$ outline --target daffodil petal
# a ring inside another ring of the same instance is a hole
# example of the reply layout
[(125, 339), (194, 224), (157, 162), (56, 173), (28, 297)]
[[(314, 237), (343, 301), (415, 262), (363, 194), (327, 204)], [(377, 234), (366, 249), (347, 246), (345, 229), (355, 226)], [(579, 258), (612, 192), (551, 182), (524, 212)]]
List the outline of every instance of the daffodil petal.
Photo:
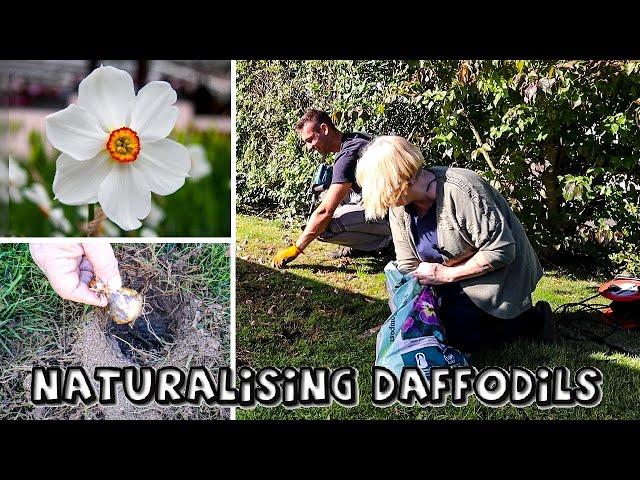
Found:
[(165, 217), (164, 211), (157, 205), (152, 201), (149, 215), (146, 217), (145, 222), (146, 226), (153, 228), (156, 228), (162, 221)]
[(98, 118), (103, 129), (108, 132), (128, 125), (135, 99), (135, 92), (132, 77), (125, 71), (109, 66), (97, 68), (79, 84), (78, 104), (86, 109)]
[(26, 184), (27, 180), (27, 174), (13, 158), (9, 156), (8, 175), (8, 183), (13, 186), (22, 187)]
[(78, 161), (65, 154), (59, 156), (56, 163), (56, 172), (53, 184), (53, 191), (56, 199), (67, 205), (81, 205), (97, 202), (100, 185), (105, 179), (113, 167), (114, 163), (107, 152), (103, 150), (90, 160), (84, 161)]
[(11, 201), (16, 203), (20, 203), (22, 200), (22, 195), (19, 189), (13, 187), (9, 187), (8, 192), (8, 197), (4, 194), (2, 194), (2, 198), (5, 199), (3, 203), (9, 203), (9, 197)]
[(65, 216), (62, 208), (55, 208), (50, 212), (49, 219), (54, 227), (58, 229), (62, 232), (66, 234), (70, 233), (71, 229), (71, 225), (69, 221)]
[(172, 193), (179, 189), (184, 183), (189, 171), (191, 163), (188, 151), (184, 146), (170, 139), (161, 139), (161, 140), (148, 144), (143, 143), (141, 149), (139, 156), (134, 165), (138, 169), (142, 172), (152, 192), (162, 195), (167, 195)]
[(211, 166), (207, 159), (205, 150), (200, 144), (195, 144), (187, 147), (190, 155), (191, 163), (191, 167), (189, 173), (189, 177), (193, 180), (198, 180), (210, 174), (211, 172)]
[(7, 161), (3, 159), (0, 159), (0, 203), (8, 204), (10, 192), (9, 194), (10, 185), (9, 176), (9, 166)]
[(141, 229), (140, 234), (141, 237), (156, 237), (158, 236), (156, 232), (149, 228), (145, 227)]
[(98, 195), (99, 202), (106, 216), (124, 230), (128, 231), (139, 228), (142, 224), (139, 220), (144, 218), (149, 214), (151, 201), (150, 189), (142, 172), (137, 169), (133, 164), (114, 164), (113, 168), (101, 185)]
[(97, 118), (84, 108), (76, 105), (72, 105), (45, 118), (45, 129), (48, 140), (55, 148), (77, 160), (81, 161), (91, 159), (104, 149), (109, 136), (101, 127)]
[(22, 192), (27, 199), (35, 204), (41, 209), (46, 212), (51, 211), (51, 201), (48, 193), (45, 187), (40, 183), (35, 183), (23, 189), (23, 192)]
[(178, 117), (178, 108), (172, 105), (176, 102), (177, 98), (176, 92), (167, 82), (159, 81), (155, 81), (149, 83), (140, 90), (137, 95), (131, 116), (130, 128), (135, 131), (143, 142), (155, 142), (168, 136), (172, 130)]

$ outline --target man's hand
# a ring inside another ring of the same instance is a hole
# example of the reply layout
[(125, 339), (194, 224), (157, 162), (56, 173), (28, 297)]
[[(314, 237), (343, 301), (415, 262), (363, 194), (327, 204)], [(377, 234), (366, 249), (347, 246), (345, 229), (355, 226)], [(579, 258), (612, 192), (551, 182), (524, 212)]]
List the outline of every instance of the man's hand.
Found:
[(285, 249), (279, 251), (273, 259), (272, 261), (272, 265), (277, 268), (282, 268), (291, 261), (295, 259), (301, 252), (295, 244)]
[(107, 302), (105, 298), (99, 298), (88, 286), (89, 281), (95, 276), (105, 283), (112, 289), (119, 289), (122, 285), (118, 264), (110, 244), (106, 243), (91, 242), (82, 244), (63, 244), (59, 243), (47, 244), (30, 244), (30, 251), (34, 261), (47, 277), (52, 287), (60, 297), (77, 302), (99, 306), (106, 306)]
[(424, 285), (439, 285), (454, 282), (450, 271), (452, 267), (448, 267), (438, 263), (421, 262), (418, 267), (412, 274), (417, 277), (420, 283)]

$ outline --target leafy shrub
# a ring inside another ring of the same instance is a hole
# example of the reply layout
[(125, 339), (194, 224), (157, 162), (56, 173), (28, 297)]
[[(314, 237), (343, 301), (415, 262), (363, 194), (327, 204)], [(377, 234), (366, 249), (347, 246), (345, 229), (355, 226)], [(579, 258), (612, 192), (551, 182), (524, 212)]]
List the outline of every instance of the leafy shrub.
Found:
[(238, 211), (264, 214), (289, 219), (298, 218), (308, 207), (305, 193), (319, 159), (305, 152), (292, 127), (308, 107), (328, 110), (340, 130), (404, 135), (421, 148), (427, 163), (471, 168), (485, 177), (508, 198), (539, 253), (548, 259), (566, 259), (568, 255), (613, 260), (615, 267), (640, 272), (638, 245), (640, 241), (640, 61), (479, 61), (242, 61), (237, 63), (237, 133)]

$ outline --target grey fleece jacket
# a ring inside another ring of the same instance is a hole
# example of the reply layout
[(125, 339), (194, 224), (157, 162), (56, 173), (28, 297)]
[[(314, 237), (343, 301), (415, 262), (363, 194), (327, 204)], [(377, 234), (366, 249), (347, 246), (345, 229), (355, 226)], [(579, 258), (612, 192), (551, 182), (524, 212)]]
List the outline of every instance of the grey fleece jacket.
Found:
[[(532, 307), (531, 295), (542, 275), (542, 268), (521, 224), (502, 195), (476, 173), (467, 169), (438, 166), (428, 169), (436, 175), (437, 237), (439, 250), (445, 257), (445, 265), (452, 266), (465, 260), (475, 254), (483, 257), (479, 260), (492, 266), (494, 270), (485, 274), (459, 281), (462, 289), (479, 308), (493, 316), (505, 319), (514, 318)], [(406, 274), (416, 269), (421, 261), (411, 231), (411, 218), (403, 206), (390, 209), (389, 219), (393, 236), (399, 270)]]

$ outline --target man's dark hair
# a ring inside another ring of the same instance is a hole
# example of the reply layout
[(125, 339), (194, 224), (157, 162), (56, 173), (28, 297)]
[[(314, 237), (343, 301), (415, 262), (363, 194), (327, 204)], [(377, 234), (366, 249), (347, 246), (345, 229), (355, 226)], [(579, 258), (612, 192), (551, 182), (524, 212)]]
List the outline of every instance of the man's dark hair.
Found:
[(295, 130), (298, 131), (302, 129), (308, 123), (313, 123), (316, 127), (323, 123), (327, 124), (330, 130), (337, 130), (330, 117), (325, 111), (314, 109), (306, 111), (304, 115), (299, 119), (295, 126)]

